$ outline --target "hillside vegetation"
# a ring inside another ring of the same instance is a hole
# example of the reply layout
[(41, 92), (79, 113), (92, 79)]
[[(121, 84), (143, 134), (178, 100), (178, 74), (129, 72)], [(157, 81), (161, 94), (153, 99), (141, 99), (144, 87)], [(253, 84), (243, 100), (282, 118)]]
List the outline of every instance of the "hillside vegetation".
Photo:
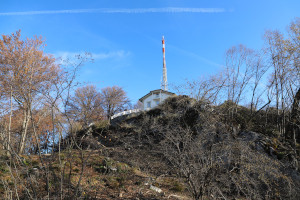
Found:
[[(157, 177), (168, 177), (174, 179), (180, 186), (180, 191), (184, 194), (188, 193), (191, 198), (197, 199), (201, 198), (215, 199), (219, 198), (234, 199), (299, 199), (300, 178), (299, 169), (299, 146), (295, 149), (283, 138), (276, 134), (276, 121), (273, 127), (271, 121), (266, 124), (257, 117), (254, 122), (249, 122), (250, 110), (244, 107), (235, 105), (229, 101), (219, 106), (212, 106), (204, 102), (194, 100), (186, 96), (168, 98), (164, 103), (156, 108), (138, 115), (120, 118), (113, 121), (111, 126), (103, 128), (92, 127), (77, 134), (76, 138), (81, 138), (81, 148), (103, 149), (113, 159), (127, 164)], [(231, 121), (228, 115), (232, 115), (231, 109), (237, 109)], [(260, 111), (258, 115), (264, 115), (266, 111)], [(165, 184), (161, 182), (156, 184), (161, 186)]]
[[(1, 157), (1, 192), (3, 196), (22, 199), (32, 198), (45, 199), (49, 196), (55, 198), (61, 196), (56, 191), (61, 191), (63, 199), (72, 199), (76, 198), (89, 199), (205, 199), (299, 199), (300, 188), (299, 160), (299, 146), (296, 153), (290, 144), (275, 135), (271, 135), (268, 128), (265, 133), (254, 132), (249, 129), (257, 130), (264, 124), (256, 122), (256, 126), (250, 125), (240, 125), (239, 121), (246, 122), (248, 109), (238, 106), (235, 121), (228, 121), (227, 112), (233, 105), (227, 102), (219, 106), (212, 106), (206, 103), (184, 96), (176, 96), (168, 99), (155, 109), (112, 121), (111, 126), (94, 125), (66, 138), (60, 147), (62, 153), (55, 153), (51, 155), (33, 156), (21, 156), (17, 158)], [(75, 145), (70, 149), (70, 143), (77, 141)], [(244, 129), (238, 128), (244, 126)]]

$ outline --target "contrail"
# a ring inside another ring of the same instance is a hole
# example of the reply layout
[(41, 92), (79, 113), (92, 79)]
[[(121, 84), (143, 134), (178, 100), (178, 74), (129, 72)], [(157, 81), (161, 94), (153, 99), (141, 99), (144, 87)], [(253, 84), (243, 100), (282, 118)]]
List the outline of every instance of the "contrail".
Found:
[(107, 8), (97, 9), (81, 9), (59, 10), (53, 10), (37, 11), (33, 11), (11, 12), (2, 12), (1, 11), (0, 16), (8, 16), (27, 15), (39, 15), (60, 14), (71, 14), (92, 13), (114, 13), (133, 14), (154, 13), (220, 13), (227, 12), (227, 10), (223, 8), (189, 8), (171, 7), (167, 7), (165, 8), (146, 8), (124, 9), (111, 9)]

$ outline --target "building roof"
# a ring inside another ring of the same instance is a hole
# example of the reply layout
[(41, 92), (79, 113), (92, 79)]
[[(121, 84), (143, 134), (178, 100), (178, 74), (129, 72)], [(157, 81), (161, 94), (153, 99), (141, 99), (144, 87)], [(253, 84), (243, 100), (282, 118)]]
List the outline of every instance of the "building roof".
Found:
[(163, 93), (171, 95), (175, 95), (176, 94), (165, 90), (159, 89), (156, 90), (153, 90), (149, 92), (149, 93), (145, 95), (141, 98), (139, 100), (140, 102), (144, 102), (142, 101), (153, 94), (162, 93)]

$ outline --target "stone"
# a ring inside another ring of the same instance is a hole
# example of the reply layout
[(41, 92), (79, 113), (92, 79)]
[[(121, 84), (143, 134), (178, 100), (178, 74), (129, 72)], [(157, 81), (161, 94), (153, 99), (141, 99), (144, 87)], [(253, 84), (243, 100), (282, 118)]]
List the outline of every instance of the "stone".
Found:
[(151, 185), (150, 188), (152, 190), (159, 193), (162, 193), (162, 190), (159, 188)]

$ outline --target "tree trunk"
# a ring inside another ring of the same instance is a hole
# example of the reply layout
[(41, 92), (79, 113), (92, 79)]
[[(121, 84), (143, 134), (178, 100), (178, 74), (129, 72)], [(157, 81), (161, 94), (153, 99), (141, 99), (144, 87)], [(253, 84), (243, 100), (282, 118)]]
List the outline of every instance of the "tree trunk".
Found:
[(290, 131), (291, 133), (295, 134), (294, 138), (300, 142), (300, 136), (299, 131), (300, 133), (299, 127), (296, 125), (300, 125), (299, 123), (300, 123), (299, 107), (300, 99), (300, 88), (299, 88), (294, 98), (293, 105), (292, 104), (291, 121), (291, 125), (292, 127)]
[(13, 110), (12, 105), (13, 107), (12, 100), (12, 86), (10, 86), (10, 112), (9, 121), (8, 134), (7, 149), (8, 150), (7, 153), (8, 157), (10, 154), (10, 147), (11, 143), (10, 145), (11, 136), (11, 132), (12, 116), (12, 108)]
[(19, 145), (19, 149), (18, 154), (22, 154), (24, 150), (25, 146), (25, 142), (27, 134), (28, 127), (30, 116), (28, 111), (24, 111), (24, 119), (22, 129), (21, 139)]

